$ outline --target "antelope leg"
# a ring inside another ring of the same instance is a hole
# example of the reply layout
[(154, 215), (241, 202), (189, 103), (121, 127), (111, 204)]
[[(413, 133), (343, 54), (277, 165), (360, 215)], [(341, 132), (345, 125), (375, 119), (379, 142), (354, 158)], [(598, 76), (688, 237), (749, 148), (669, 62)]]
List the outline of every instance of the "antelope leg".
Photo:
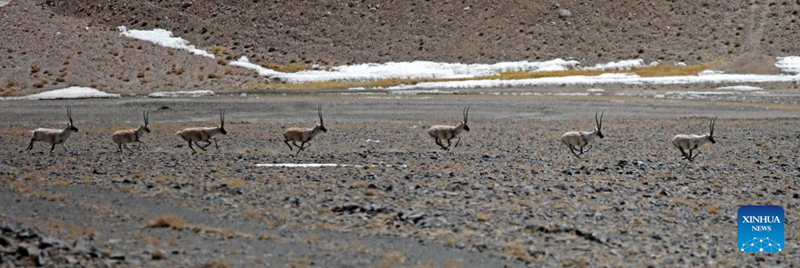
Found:
[(690, 157), (693, 159), (697, 157), (697, 156), (701, 154), (702, 153), (698, 150), (697, 149), (697, 154), (695, 154), (692, 156)]
[(441, 147), (441, 149), (446, 150), (448, 149), (441, 143), (440, 139), (436, 138), (435, 141), (435, 143)]
[(55, 143), (51, 145), (51, 149), (50, 152), (51, 154), (54, 150), (54, 147), (57, 145)]
[(287, 146), (291, 147), (290, 148), (290, 151), (293, 151), (293, 148), (287, 139), (286, 141), (285, 139), (284, 143), (288, 145)]
[(195, 142), (195, 146), (196, 145), (202, 149), (203, 150), (209, 146), (210, 146), (211, 143), (206, 141), (208, 143), (204, 146), (202, 146), (197, 142)]
[(126, 144), (122, 146), (130, 152), (133, 152), (127, 145), (128, 144)]
[[(217, 144), (217, 140), (218, 139), (214, 138), (214, 143), (217, 150), (219, 149), (218, 142)], [(209, 144), (210, 146), (210, 141)]]
[(116, 152), (123, 152), (122, 145), (122, 143), (118, 143), (118, 151)]
[(201, 149), (201, 150), (206, 151), (205, 147), (201, 146), (199, 143), (195, 142), (193, 143)]
[(190, 141), (188, 141), (189, 147), (195, 154), (196, 152), (196, 151), (192, 146), (192, 142)]
[(458, 139), (455, 145), (454, 146), (454, 147), (458, 147), (459, 144), (461, 139), (460, 137), (456, 138)]
[(33, 147), (34, 141), (35, 141), (32, 137), (29, 145), (26, 150), (31, 150)]
[(139, 150), (140, 149), (143, 144), (147, 150), (148, 148), (149, 150), (149, 146), (145, 143), (143, 141), (139, 141), (139, 146), (138, 144), (137, 150)]
[(587, 149), (583, 152), (585, 153), (588, 153), (593, 147), (592, 145), (589, 145), (585, 147)]
[(65, 152), (69, 153), (69, 151), (65, 145), (65, 143), (61, 143), (62, 147), (63, 148)]
[(577, 154), (576, 154), (574, 149), (573, 146), (569, 145), (568, 148), (569, 146), (570, 151), (573, 155), (579, 159), (580, 159), (580, 156)]

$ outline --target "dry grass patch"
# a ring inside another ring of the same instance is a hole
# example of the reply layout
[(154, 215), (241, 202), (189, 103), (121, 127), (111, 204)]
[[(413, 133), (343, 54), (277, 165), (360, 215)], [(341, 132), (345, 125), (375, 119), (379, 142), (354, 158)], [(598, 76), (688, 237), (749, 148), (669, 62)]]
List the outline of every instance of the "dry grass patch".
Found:
[(262, 232), (258, 237), (259, 240), (271, 240), (283, 238), (281, 235), (267, 232)]
[(243, 180), (239, 179), (228, 179), (223, 183), (229, 187), (243, 187), (247, 185), (247, 182)]
[(299, 64), (293, 63), (287, 64), (283, 64), (271, 62), (267, 63), (263, 62), (258, 62), (257, 64), (262, 67), (266, 68), (280, 72), (288, 73), (292, 73), (304, 71), (313, 69), (313, 65), (307, 64)]
[(217, 258), (210, 260), (205, 263), (200, 267), (204, 268), (228, 268), (232, 267), (231, 263), (226, 260), (222, 258)]
[(154, 260), (164, 260), (168, 259), (168, 255), (164, 252), (160, 250), (154, 250), (151, 254), (151, 259)]
[(491, 220), (492, 218), (493, 217), (489, 214), (481, 213), (477, 213), (476, 215), (476, 219), (481, 222), (486, 222)]
[(383, 262), (377, 267), (385, 268), (389, 268), (394, 266), (395, 264), (404, 262), (406, 260), (406, 256), (403, 252), (396, 250), (391, 250), (383, 254), (384, 258)]
[[(507, 72), (494, 75), (470, 78), (394, 78), (369, 81), (328, 81), (301, 83), (281, 83), (269, 84), (257, 82), (248, 82), (241, 85), (242, 89), (281, 90), (311, 90), (334, 89), (343, 89), (356, 87), (373, 88), (382, 88), (407, 84), (412, 85), (427, 82), (444, 82), (478, 80), (489, 80), (493, 79), (502, 80), (532, 79), (541, 78), (575, 76), (596, 76), (608, 73), (633, 73), (643, 77), (679, 76), (690, 75), (695, 75), (711, 66), (710, 64), (681, 66), (669, 64), (649, 66), (620, 70), (580, 70), (574, 69), (559, 71), (533, 72), (528, 71), (512, 72)], [(302, 71), (300, 67), (289, 65), (275, 65), (276, 68), (285, 68), (288, 70), (297, 70)], [(260, 63), (260, 65), (267, 68), (274, 69), (270, 67)]]
[(169, 228), (177, 230), (184, 230), (187, 226), (187, 222), (181, 217), (177, 215), (171, 214), (167, 214), (169, 215), (164, 215), (149, 219), (146, 223), (146, 226), (152, 228)]
[(516, 243), (512, 243), (505, 246), (503, 253), (505, 256), (509, 257), (523, 261), (527, 263), (533, 263), (537, 261), (537, 259), (530, 255), (526, 249), (521, 245)]

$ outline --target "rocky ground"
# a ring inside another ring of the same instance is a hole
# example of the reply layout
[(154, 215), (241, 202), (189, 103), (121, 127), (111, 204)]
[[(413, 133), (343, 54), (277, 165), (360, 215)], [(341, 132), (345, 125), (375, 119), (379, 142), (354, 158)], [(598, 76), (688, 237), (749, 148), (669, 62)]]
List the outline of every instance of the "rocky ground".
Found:
[[(678, 100), (615, 96), (552, 96), (472, 94), (456, 95), (293, 95), (225, 96), (196, 99), (139, 99), (60, 101), (0, 101), (0, 160), (0, 221), (15, 228), (8, 232), (15, 246), (2, 245), (2, 258), (28, 261), (18, 251), (20, 243), (37, 243), (17, 237), (21, 227), (71, 246), (82, 240), (96, 248), (98, 259), (85, 260), (149, 266), (197, 265), (362, 266), (552, 266), (583, 265), (633, 266), (798, 265), (797, 220), (800, 128), (797, 122), (800, 107), (791, 103)], [(740, 205), (781, 205), (786, 211), (786, 251), (779, 254), (740, 254), (736, 248), (736, 212)], [(184, 127), (217, 124), (217, 109), (227, 110), (226, 135), (219, 138), (220, 148), (194, 154), (173, 134)], [(64, 126), (66, 106), (72, 106), (79, 133), (68, 142), (69, 153), (38, 143), (33, 151), (25, 151), (30, 128)], [(716, 146), (705, 148), (693, 164), (683, 160), (667, 140), (677, 133), (705, 133), (708, 116), (718, 115)], [(573, 158), (557, 140), (567, 130), (591, 130), (594, 111), (605, 111), (604, 138), (582, 159)], [(315, 138), (307, 150), (294, 157), (279, 136), (285, 127), (313, 125), (317, 103), (323, 105), (327, 132)], [(462, 106), (471, 104), (470, 131), (453, 151), (441, 151), (425, 133), (432, 124), (457, 123)], [(153, 134), (143, 137), (150, 148), (120, 155), (109, 137), (114, 130), (140, 125), (139, 111), (150, 108)], [(340, 167), (293, 168), (257, 167), (264, 163), (335, 163)], [(58, 254), (74, 256), (69, 248)]]

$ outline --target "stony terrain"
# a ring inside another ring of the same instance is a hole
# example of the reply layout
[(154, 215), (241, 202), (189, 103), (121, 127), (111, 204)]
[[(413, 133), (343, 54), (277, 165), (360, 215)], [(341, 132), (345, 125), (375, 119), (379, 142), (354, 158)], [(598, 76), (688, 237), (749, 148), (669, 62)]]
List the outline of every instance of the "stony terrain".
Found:
[[(141, 99), (62, 101), (0, 101), (0, 179), (0, 221), (69, 243), (90, 240), (101, 254), (129, 264), (148, 266), (212, 264), (243, 266), (258, 264), (317, 266), (523, 266), (607, 265), (612, 266), (798, 266), (797, 222), (800, 140), (797, 104), (648, 99), (616, 96), (408, 95), (304, 95), (300, 94), (190, 99)], [(740, 254), (736, 248), (736, 212), (740, 205), (781, 205), (786, 211), (786, 251), (780, 254)], [(65, 106), (71, 106), (80, 132), (67, 143), (69, 150), (47, 154), (47, 146), (38, 143), (32, 152), (25, 152), (30, 128), (63, 126)], [(219, 138), (220, 148), (194, 154), (173, 134), (184, 127), (217, 124), (216, 109), (226, 109), (228, 135)], [(566, 130), (593, 128), (592, 114), (605, 110), (605, 138), (583, 159), (574, 158), (557, 141)], [(716, 146), (704, 148), (694, 164), (684, 161), (667, 141), (673, 134), (706, 132), (707, 116), (719, 115)], [(313, 125), (315, 105), (322, 103), (329, 132), (319, 135), (306, 151), (294, 157), (279, 137), (284, 127)], [(470, 131), (453, 151), (440, 151), (424, 132), (430, 125), (460, 121), (460, 108), (471, 103)], [(111, 131), (140, 124), (138, 112), (151, 107), (152, 134), (144, 137), (150, 148), (119, 155), (110, 139)], [(262, 163), (335, 163), (349, 166), (317, 168), (257, 167)]]

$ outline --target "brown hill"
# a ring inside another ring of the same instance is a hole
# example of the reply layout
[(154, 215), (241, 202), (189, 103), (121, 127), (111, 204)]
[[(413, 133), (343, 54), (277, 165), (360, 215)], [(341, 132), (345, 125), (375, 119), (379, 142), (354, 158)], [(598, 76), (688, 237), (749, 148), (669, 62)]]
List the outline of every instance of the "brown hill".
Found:
[(54, 14), (27, 1), (12, 1), (9, 5), (0, 7), (0, 28), (3, 36), (0, 40), (0, 86), (4, 95), (22, 95), (76, 85), (94, 87), (108, 92), (125, 93), (145, 93), (155, 91), (166, 91), (208, 89), (215, 90), (237, 88), (241, 81), (264, 79), (253, 77), (253, 72), (219, 64), (216, 60), (192, 55), (182, 50), (166, 49), (153, 44), (123, 37), (114, 28), (87, 20)]
[(747, 52), (772, 56), (800, 53), (799, 40), (800, 24), (797, 20), (800, 1), (567, 1), (561, 0), (539, 1), (346, 1), (336, 0), (310, 1), (197, 1), (179, 0), (139, 1), (70, 0), (66, 1), (48, 1), (53, 12), (87, 19), (110, 26), (126, 25), (130, 28), (163, 28), (170, 29), (203, 46), (222, 45), (261, 61), (286, 63), (294, 61), (307, 63), (333, 61), (338, 63), (404, 61), (421, 59), (438, 61), (485, 62), (532, 59), (574, 58), (586, 63), (635, 58), (691, 62), (706, 62), (738, 55)]
[[(15, 52), (0, 52), (3, 59), (14, 57), (0, 76), (0, 82), (10, 81), (17, 87), (30, 88), (39, 81), (48, 81), (44, 88), (51, 86), (57, 75), (40, 74), (28, 79), (23, 76), (35, 64), (51, 73), (57, 73), (63, 62), (70, 61), (64, 83), (93, 84), (111, 91), (146, 91), (194, 88), (229, 88), (258, 78), (243, 70), (231, 70), (210, 60), (192, 56), (185, 52), (159, 48), (143, 42), (119, 38), (114, 28), (121, 25), (134, 29), (165, 28), (203, 48), (220, 47), (230, 60), (245, 55), (255, 62), (273, 63), (328, 64), (422, 60), (456, 62), (493, 62), (515, 60), (544, 60), (556, 58), (573, 58), (587, 64), (634, 58), (693, 63), (714, 63), (726, 71), (774, 73), (774, 56), (800, 55), (800, 23), (798, 17), (800, 1), (646, 1), (382, 1), (372, 0), (350, 1), (332, 0), (310, 1), (195, 1), (181, 0), (138, 1), (72, 0), (61, 1), (39, 0), (16, 0), (4, 8), (1, 23), (5, 35), (0, 45), (12, 48)], [(167, 74), (173, 64), (186, 69), (185, 79), (176, 79), (174, 74)], [(221, 78), (199, 81), (198, 77), (226, 73)], [(142, 84), (136, 75), (143, 70), (148, 83)], [(19, 55), (20, 51), (30, 52), (25, 56)]]

